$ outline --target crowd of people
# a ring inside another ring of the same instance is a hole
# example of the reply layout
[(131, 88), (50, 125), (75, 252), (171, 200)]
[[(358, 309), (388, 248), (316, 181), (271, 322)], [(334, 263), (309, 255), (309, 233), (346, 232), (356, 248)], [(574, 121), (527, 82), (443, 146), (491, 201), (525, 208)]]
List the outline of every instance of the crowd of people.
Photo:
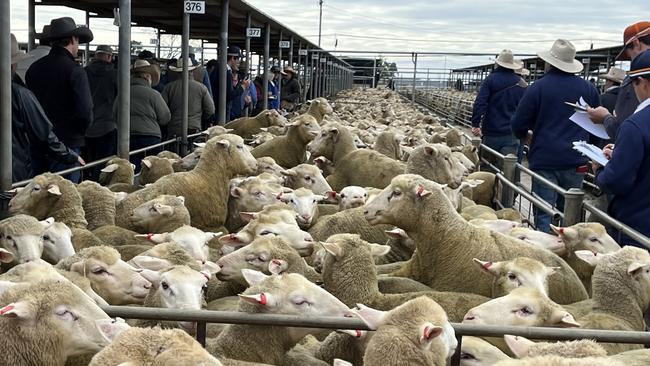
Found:
[[(36, 36), (40, 45), (28, 53), (20, 51), (15, 36), (11, 33), (13, 166), (13, 182), (20, 181), (48, 171), (54, 172), (85, 165), (84, 159), (93, 161), (114, 155), (117, 151), (118, 77), (115, 60), (116, 52), (112, 47), (105, 45), (98, 46), (92, 59), (84, 68), (76, 61), (80, 44), (92, 42), (94, 36), (89, 28), (77, 25), (71, 17), (52, 19)], [(131, 64), (130, 101), (130, 150), (142, 148), (182, 134), (182, 82), (183, 58), (169, 60), (162, 66), (153, 53), (145, 49)], [(220, 75), (217, 60), (209, 60), (204, 67), (197, 62), (194, 54), (190, 53), (189, 107), (187, 134), (193, 134), (217, 123)], [(238, 46), (229, 46), (227, 53), (225, 122), (248, 115), (255, 115), (262, 110), (264, 76), (257, 76), (251, 83), (248, 65), (242, 62), (242, 52)], [(292, 110), (300, 102), (301, 86), (294, 68), (273, 66), (269, 71), (268, 94), (268, 108), (284, 112)], [(78, 171), (65, 177), (78, 184), (82, 176)], [(142, 156), (132, 155), (131, 160), (138, 170)], [(92, 169), (87, 173), (91, 179), (98, 177), (99, 169)]]
[[(514, 59), (511, 50), (503, 50), (497, 58), (494, 71), (483, 81), (475, 101), (471, 122), (473, 135), (482, 136), (482, 143), (502, 154), (517, 154), (520, 163), (524, 144), (529, 146), (528, 167), (545, 179), (565, 189), (581, 188), (585, 174), (590, 170), (595, 174), (595, 182), (608, 197), (608, 214), (650, 238), (650, 196), (645, 192), (650, 186), (650, 107), (650, 44), (650, 22), (643, 21), (629, 26), (624, 31), (624, 47), (616, 60), (632, 61), (629, 73), (613, 67), (603, 77), (606, 81), (602, 95), (592, 83), (576, 75), (584, 69), (582, 63), (575, 59), (576, 49), (568, 40), (557, 39), (550, 50), (539, 51), (537, 56), (545, 62), (544, 76), (528, 87), (519, 75), (524, 71), (522, 62)], [(582, 98), (588, 105), (586, 113), (594, 124), (603, 124), (610, 140), (598, 139), (570, 119), (576, 110), (564, 102), (575, 103)], [(588, 141), (602, 148), (608, 162), (605, 167), (593, 162), (589, 164), (588, 158), (572, 149), (575, 141)], [(532, 192), (562, 211), (565, 198), (543, 182), (533, 179)], [(535, 220), (538, 230), (549, 232), (551, 219), (548, 213), (535, 209)], [(621, 244), (644, 247), (631, 238), (621, 235)]]

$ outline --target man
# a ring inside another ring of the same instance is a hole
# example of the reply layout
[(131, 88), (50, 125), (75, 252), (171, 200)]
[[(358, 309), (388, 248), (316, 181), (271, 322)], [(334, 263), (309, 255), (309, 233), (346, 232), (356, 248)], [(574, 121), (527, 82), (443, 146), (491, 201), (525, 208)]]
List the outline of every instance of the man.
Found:
[(268, 108), (273, 109), (280, 110), (280, 102), (279, 98), (280, 88), (280, 83), (281, 75), (285, 75), (285, 72), (281, 70), (279, 66), (272, 66), (270, 70), (272, 76), (269, 80), (269, 84), (268, 89), (269, 90), (268, 97)]
[[(586, 158), (571, 148), (574, 141), (586, 141), (590, 137), (588, 132), (569, 120), (575, 110), (563, 102), (577, 102), (581, 96), (589, 105), (598, 106), (599, 96), (594, 86), (574, 74), (580, 72), (584, 65), (575, 59), (576, 50), (569, 41), (558, 39), (549, 51), (538, 52), (538, 56), (545, 62), (545, 75), (529, 87), (520, 102), (511, 122), (512, 131), (518, 139), (526, 138), (529, 130), (533, 131), (528, 158), (530, 169), (555, 184), (565, 189), (580, 188), (586, 169)], [(551, 188), (533, 179), (533, 192), (552, 205), (563, 211), (564, 198)], [(540, 210), (535, 210), (535, 223), (539, 231), (549, 232), (550, 216)]]
[[(621, 88), (618, 95), (614, 109), (616, 113), (610, 113), (605, 107), (597, 108), (588, 108), (588, 113), (591, 120), (595, 123), (603, 123), (609, 136), (612, 140), (616, 140), (618, 129), (621, 123), (626, 119), (635, 111), (638, 106), (638, 102), (631, 84), (626, 84), (626, 86)], [(650, 22), (646, 21), (642, 21), (631, 25), (626, 28), (624, 32), (624, 47), (615, 60), (624, 61), (633, 60), (634, 58), (650, 48)]]
[[(250, 107), (251, 112), (254, 107), (252, 104), (253, 100), (253, 95), (256, 91), (254, 87), (254, 83), (249, 83), (249, 88), (243, 92), (239, 98), (235, 98), (232, 103), (230, 118), (231, 121), (238, 118), (245, 116), (245, 110)], [(239, 64), (239, 68), (237, 73), (238, 83), (248, 79), (248, 66), (246, 62)]]
[(209, 78), (209, 73), (205, 67), (199, 64), (199, 63), (196, 59), (196, 54), (190, 51), (189, 58), (191, 63), (195, 68), (192, 74), (195, 80), (203, 84), (207, 89), (212, 98), (212, 87)]
[[(592, 166), (596, 174), (596, 183), (605, 192), (613, 195), (608, 210), (611, 216), (646, 236), (650, 237), (650, 196), (647, 191), (650, 184), (650, 49), (640, 54), (636, 55), (632, 63), (626, 84), (632, 85), (635, 95), (640, 103), (631, 116), (621, 123), (616, 140), (616, 147), (613, 151), (609, 150), (603, 151), (610, 159), (605, 168), (593, 162)], [(643, 245), (622, 234), (618, 244), (635, 246), (646, 249)], [(616, 232), (609, 232), (612, 236), (617, 237)]]
[(624, 70), (615, 67), (611, 67), (607, 74), (600, 77), (606, 80), (604, 87), (604, 91), (601, 95), (601, 106), (607, 109), (611, 115), (614, 112), (615, 106), (619, 93), (620, 87), (626, 75)]
[[(92, 98), (86, 72), (74, 61), (81, 43), (87, 43), (93, 40), (93, 34), (87, 27), (78, 27), (72, 18), (65, 17), (52, 20), (50, 24), (50, 33), (47, 39), (51, 44), (52, 48), (49, 54), (32, 64), (26, 75), (27, 86), (33, 91), (53, 125), (55, 133), (61, 140), (66, 145), (78, 155), (85, 144), (85, 133), (87, 128), (93, 120), (93, 107)], [(48, 169), (53, 172), (75, 167), (78, 164), (64, 164), (50, 159)], [(65, 177), (76, 183), (80, 180), (80, 172), (75, 172)]]
[[(32, 92), (21, 84), (20, 80), (13, 80), (12, 85), (12, 93), (11, 97), (12, 107), (12, 183), (32, 178), (35, 174), (32, 167), (36, 159), (42, 158), (41, 154), (34, 154), (34, 148), (37, 144), (42, 147), (39, 151), (45, 151), (53, 158), (68, 164), (76, 162), (85, 165), (84, 160), (61, 143), (52, 131), (52, 125)], [(11, 73), (15, 74), (19, 62), (27, 59), (32, 56), (19, 50), (17, 41), (13, 33), (11, 35)]]
[(512, 154), (517, 154), (519, 142), (513, 135), (510, 126), (510, 121), (523, 95), (527, 85), (520, 76), (514, 71), (523, 68), (523, 63), (519, 60), (515, 60), (511, 50), (504, 50), (497, 56), (495, 68), (482, 83), (474, 104), (471, 120), (472, 126), (472, 133), (476, 136), (482, 136), (482, 143), (503, 155)]
[(50, 27), (49, 25), (45, 25), (42, 30), (42, 33), (37, 33), (34, 38), (39, 39), (39, 45), (34, 49), (28, 52), (31, 57), (23, 60), (18, 63), (16, 74), (24, 81), (26, 73), (30, 66), (36, 61), (49, 54), (51, 48), (47, 39), (49, 33)]
[[(109, 45), (99, 45), (96, 50), (94, 58), (90, 62), (85, 68), (89, 83), (93, 102), (93, 122), (86, 131), (86, 143), (89, 161), (95, 161), (116, 154), (117, 150), (117, 124), (113, 112), (113, 106), (117, 93), (117, 70), (113, 67), (112, 60), (114, 51)], [(98, 178), (100, 168), (93, 169), (93, 178)]]
[(292, 110), (299, 101), (301, 93), (301, 87), (299, 82), (296, 78), (296, 72), (292, 67), (288, 66), (284, 68), (284, 74), (282, 79), (281, 96), (282, 99), (280, 107), (288, 111)]
[[(235, 46), (229, 46), (227, 50), (226, 79), (226, 122), (230, 121), (230, 116), (232, 108), (232, 102), (235, 98), (239, 98), (248, 87), (249, 81), (245, 80), (239, 82), (236, 76), (238, 70), (241, 57), (241, 51), (239, 47)], [(218, 107), (219, 81), (219, 68), (216, 67), (210, 76), (210, 81), (212, 85), (216, 85), (213, 91), (214, 105)]]

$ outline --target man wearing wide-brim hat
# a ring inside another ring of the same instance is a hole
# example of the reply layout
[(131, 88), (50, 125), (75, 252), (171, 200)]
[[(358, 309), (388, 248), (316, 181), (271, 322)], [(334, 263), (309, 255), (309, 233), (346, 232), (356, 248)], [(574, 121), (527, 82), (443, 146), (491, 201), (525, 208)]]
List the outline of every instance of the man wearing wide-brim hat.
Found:
[[(34, 94), (25, 87), (20, 79), (13, 78), (11, 87), (12, 111), (12, 181), (16, 182), (32, 178), (35, 174), (33, 169), (34, 165), (41, 161), (40, 165), (44, 165), (45, 152), (53, 159), (68, 164), (76, 162), (86, 164), (80, 157), (65, 146), (52, 131), (52, 126), (40, 105)], [(15, 74), (18, 63), (32, 57), (19, 50), (15, 36), (11, 33), (11, 73)]]
[[(86, 73), (75, 61), (79, 48), (80, 43), (87, 43), (93, 40), (93, 34), (86, 26), (77, 26), (72, 18), (68, 17), (51, 20), (49, 34), (40, 40), (50, 42), (52, 48), (48, 55), (33, 63), (26, 73), (26, 84), (35, 94), (54, 126), (54, 132), (64, 143), (74, 151), (78, 153), (85, 144), (85, 131), (92, 122), (93, 118), (93, 107), (92, 98)], [(75, 165), (69, 165), (51, 161), (47, 170), (54, 172), (74, 167)], [(75, 182), (79, 182), (81, 173), (75, 172), (66, 177)]]
[(288, 66), (283, 69), (284, 73), (282, 81), (281, 92), (281, 108), (282, 108), (288, 111), (292, 110), (297, 103), (299, 102), (301, 94), (301, 88), (300, 83), (296, 77), (296, 71), (292, 67)]
[[(237, 46), (232, 45), (227, 48), (226, 77), (226, 122), (230, 121), (232, 107), (232, 103), (235, 98), (240, 98), (244, 91), (248, 89), (249, 80), (238, 80), (237, 73), (242, 56), (241, 49)], [(212, 72), (210, 75), (210, 82), (212, 86), (214, 105), (218, 107), (220, 85), (220, 74), (218, 66)]]
[(513, 136), (510, 126), (510, 121), (525, 91), (526, 84), (523, 80), (515, 71), (523, 67), (522, 61), (515, 59), (511, 50), (503, 49), (495, 60), (495, 68), (482, 83), (474, 103), (473, 112), (471, 119), (472, 131), (475, 136), (482, 136), (482, 143), (500, 153), (505, 155), (518, 153), (519, 140)]
[[(606, 130), (612, 141), (615, 141), (620, 124), (636, 110), (638, 103), (631, 85), (626, 85), (621, 87), (614, 107), (615, 113), (611, 113), (605, 108), (588, 108), (587, 112), (594, 123), (602, 123)], [(624, 32), (623, 39), (624, 46), (622, 50), (618, 55), (616, 59), (622, 61), (632, 60), (646, 50), (650, 49), (650, 21), (641, 21), (627, 27)]]
[(622, 84), (626, 74), (624, 70), (616, 67), (611, 67), (609, 71), (605, 74), (599, 77), (605, 80), (604, 91), (601, 95), (601, 103), (602, 107), (606, 108), (610, 113), (614, 113), (615, 106), (619, 93), (621, 84)]
[(34, 38), (39, 39), (39, 45), (27, 53), (32, 57), (26, 59), (19, 62), (16, 73), (24, 82), (26, 73), (30, 66), (36, 61), (49, 54), (51, 48), (49, 42), (47, 39), (49, 32), (50, 28), (49, 23), (48, 25), (44, 25), (41, 33), (36, 33)]
[[(577, 102), (581, 97), (591, 106), (599, 106), (599, 94), (593, 85), (575, 74), (583, 70), (583, 65), (575, 59), (576, 51), (572, 43), (566, 40), (557, 39), (549, 50), (539, 51), (538, 55), (545, 63), (545, 75), (530, 86), (519, 104), (511, 122), (512, 130), (516, 137), (522, 139), (527, 137), (529, 129), (533, 131), (528, 158), (530, 169), (548, 180), (565, 189), (580, 188), (587, 168), (587, 159), (572, 148), (574, 141), (588, 141), (589, 132), (569, 120), (575, 110), (563, 102)], [(564, 204), (563, 197), (555, 192), (552, 188), (545, 186), (534, 180), (532, 188), (533, 192), (552, 205), (556, 206), (562, 212)], [(535, 209), (535, 221), (538, 230), (548, 232), (550, 228), (550, 216)]]

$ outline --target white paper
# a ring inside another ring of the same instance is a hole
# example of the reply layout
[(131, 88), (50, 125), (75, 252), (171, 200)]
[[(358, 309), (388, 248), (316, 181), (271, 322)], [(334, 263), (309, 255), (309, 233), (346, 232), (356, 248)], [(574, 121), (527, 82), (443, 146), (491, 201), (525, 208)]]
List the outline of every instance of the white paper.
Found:
[[(603, 124), (597, 124), (593, 123), (586, 112), (576, 110), (576, 111), (570, 118), (571, 122), (572, 121), (587, 131), (591, 134), (597, 137), (604, 139), (611, 139), (607, 133)], [(577, 104), (586, 108), (588, 105), (581, 96)]]
[(599, 147), (589, 144), (584, 141), (577, 141), (573, 143), (573, 149), (578, 151), (589, 158), (593, 161), (603, 166), (605, 166), (608, 162), (607, 158)]

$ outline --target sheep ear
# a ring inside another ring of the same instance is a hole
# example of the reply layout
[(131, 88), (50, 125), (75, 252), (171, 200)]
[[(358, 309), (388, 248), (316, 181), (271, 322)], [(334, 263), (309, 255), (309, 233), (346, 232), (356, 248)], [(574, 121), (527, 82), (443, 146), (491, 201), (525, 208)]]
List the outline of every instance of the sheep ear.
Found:
[(153, 270), (147, 269), (143, 269), (138, 271), (139, 274), (147, 280), (152, 283), (153, 286), (157, 288), (159, 285), (161, 280), (161, 276), (160, 272)]
[(127, 197), (128, 193), (124, 192), (114, 192), (115, 202), (118, 203), (122, 201)]
[(640, 273), (644, 268), (648, 264), (644, 264), (639, 262), (632, 262), (628, 267), (627, 271), (628, 275), (633, 276), (634, 276)]
[(403, 239), (408, 238), (407, 234), (401, 229), (396, 227), (397, 228), (395, 228), (391, 230), (386, 230), (385, 232), (387, 235), (388, 236), (395, 239)]
[(252, 286), (256, 285), (260, 283), (269, 277), (269, 276), (259, 271), (248, 269), (242, 269), (241, 272), (244, 278), (249, 285)]
[(148, 240), (158, 244), (166, 242), (170, 240), (172, 236), (168, 233), (154, 234), (150, 233), (148, 234), (136, 234), (135, 237), (138, 238), (145, 238)]
[(227, 139), (222, 139), (217, 142), (222, 148), (227, 149), (230, 147), (230, 141), (226, 140)]
[(558, 266), (553, 266), (555, 267), (545, 267), (547, 276), (549, 276), (561, 270), (562, 268)]
[(333, 137), (333, 141), (336, 142), (338, 141), (340, 134), (339, 129), (335, 127), (331, 128), (330, 128), (328, 132)]
[(444, 330), (444, 328), (440, 326), (437, 326), (427, 321), (421, 328), (419, 340), (422, 347), (428, 349), (431, 343), (434, 339), (442, 334)]
[(460, 190), (466, 187), (474, 188), (484, 183), (484, 180), (471, 179), (467, 179), (463, 181), (462, 181)]
[(52, 194), (53, 195), (61, 196), (62, 194), (59, 186), (55, 184), (52, 184), (48, 186), (48, 193)]
[(264, 132), (268, 132), (268, 128), (266, 127), (260, 127), (260, 130)]
[(566, 311), (560, 308), (558, 308), (553, 310), (549, 320), (554, 323), (551, 325), (568, 328), (573, 327), (580, 327), (580, 324), (576, 322), (576, 321), (572, 315)]
[(153, 271), (158, 271), (163, 270), (172, 266), (172, 264), (167, 260), (147, 255), (139, 255), (132, 258), (128, 263), (136, 267), (136, 268), (152, 270)]
[(351, 312), (357, 315), (371, 330), (375, 330), (382, 324), (387, 312), (377, 310), (366, 306), (362, 304), (357, 304), (357, 307), (351, 310)]
[(506, 343), (514, 355), (518, 358), (525, 358), (528, 354), (530, 347), (536, 343), (528, 339), (520, 336), (508, 335), (503, 335)]
[(171, 215), (175, 212), (174, 211), (173, 207), (169, 206), (170, 205), (165, 205), (157, 203), (152, 207), (159, 213), (159, 214), (164, 216)]
[(120, 333), (130, 327), (124, 320), (120, 318), (112, 319), (99, 319), (95, 321), (95, 325), (99, 331), (106, 340), (110, 342), (114, 340)]
[(500, 266), (500, 262), (497, 262), (483, 261), (476, 258), (473, 258), (473, 262), (477, 264), (480, 268), (482, 270), (485, 272), (495, 276), (498, 276), (500, 272), (499, 270)]
[(285, 272), (288, 268), (288, 264), (287, 261), (281, 259), (273, 258), (269, 263), (269, 272), (274, 275), (278, 275)]
[(151, 168), (152, 164), (150, 160), (146, 159), (142, 159), (141, 163), (147, 167), (147, 168)]
[(240, 299), (255, 305), (270, 306), (274, 306), (276, 302), (272, 294), (261, 292), (262, 293), (251, 295), (239, 294)]
[(11, 318), (16, 318), (25, 319), (34, 317), (34, 308), (30, 302), (24, 301), (19, 301), (7, 305), (0, 309), (0, 317)]
[(9, 263), (13, 261), (14, 259), (14, 254), (4, 249), (0, 248), (0, 262), (5, 263)]
[(427, 155), (434, 156), (437, 154), (437, 151), (435, 147), (429, 146), (425, 146), (424, 149), (424, 151)]
[(423, 198), (432, 194), (432, 191), (424, 190), (426, 189), (422, 186), (418, 186), (418, 187), (416, 190), (416, 196), (419, 198)]
[(85, 275), (85, 262), (83, 261), (79, 261), (74, 263), (70, 266), (70, 271), (72, 272), (76, 272), (80, 274)]
[(227, 245), (236, 244), (242, 245), (245, 242), (235, 233), (230, 233), (232, 234), (227, 234), (222, 236), (218, 239), (220, 243)]
[(211, 261), (207, 261), (201, 265), (201, 270), (200, 272), (209, 280), (215, 274), (220, 272), (221, 268), (220, 266), (215, 263)]
[(597, 253), (589, 250), (578, 250), (573, 252), (575, 253), (575, 254), (578, 258), (595, 267), (598, 263), (602, 257), (602, 254)]
[(391, 247), (388, 245), (382, 245), (371, 243), (370, 246), (371, 255), (375, 257), (380, 257), (387, 254), (389, 251), (390, 253)]
[(241, 197), (243, 191), (241, 188), (237, 187), (233, 187), (230, 191), (230, 194), (232, 197), (239, 198)]
[(194, 144), (193, 142), (194, 146), (202, 148), (205, 147), (206, 143), (198, 142), (194, 142)]
[(135, 171), (136, 166), (134, 165), (136, 164), (130, 164), (132, 170)]
[(253, 212), (240, 212), (240, 218), (245, 221), (247, 221), (247, 222), (258, 218), (259, 217), (259, 213)]
[(47, 228), (52, 225), (55, 221), (56, 220), (52, 217), (49, 217), (44, 220), (38, 222), (45, 228)]
[(347, 361), (336, 358), (336, 359), (333, 360), (333, 366), (353, 366), (353, 364)]
[(577, 230), (571, 227), (559, 227), (552, 225), (551, 224), (551, 229), (558, 235), (563, 238), (570, 239), (575, 239), (578, 235), (578, 234)]
[(326, 251), (332, 255), (336, 258), (340, 258), (341, 257), (343, 253), (342, 249), (338, 244), (334, 243), (324, 242), (320, 242), (320, 243)]
[(108, 173), (110, 173), (115, 172), (118, 168), (119, 167), (118, 164), (114, 163), (108, 165), (101, 170), (101, 172)]
[(297, 174), (298, 173), (291, 169), (286, 169), (288, 170), (283, 170), (280, 172), (282, 175), (289, 176), (296, 176)]
[(335, 191), (326, 191), (327, 199), (333, 202), (339, 202), (340, 198), (340, 194)]

